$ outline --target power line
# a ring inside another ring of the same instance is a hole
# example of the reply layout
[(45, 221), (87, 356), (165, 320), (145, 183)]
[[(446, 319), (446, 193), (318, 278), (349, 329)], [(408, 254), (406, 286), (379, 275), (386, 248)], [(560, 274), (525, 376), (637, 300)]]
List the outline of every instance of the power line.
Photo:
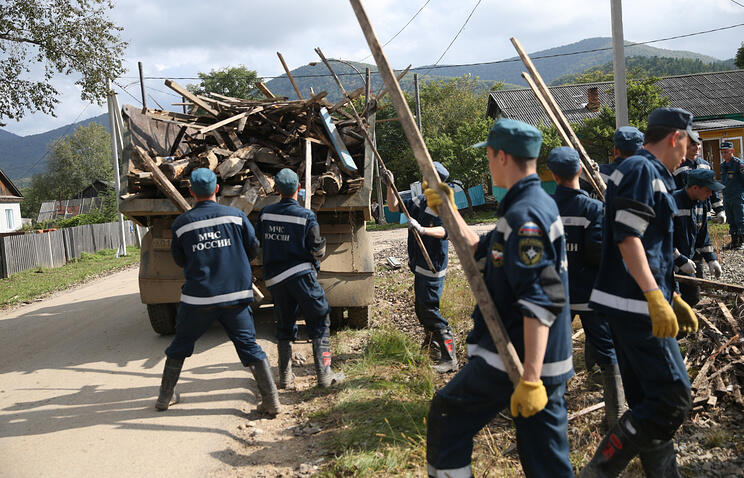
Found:
[(473, 8), (463, 24), (444, 51), (437, 60), (432, 67), (427, 70), (427, 71), (422, 74), (426, 75), (432, 68), (436, 67), (446, 54), (459, 36), (462, 32), (474, 13), (478, 6), (481, 4), (482, 0), (478, 0), (476, 4)]
[[(400, 30), (382, 45), (383, 48), (391, 42), (410, 25), (410, 24), (423, 10), (430, 2), (432, 0), (427, 0), (424, 4), (409, 20)], [(371, 52), (370, 54), (358, 61), (362, 62), (372, 56)]]
[(142, 101), (131, 93), (124, 87), (115, 81), (113, 81), (113, 83), (126, 93), (141, 105), (142, 105)]
[(735, 0), (731, 0), (731, 2), (739, 6), (744, 8), (744, 4), (740, 3)]

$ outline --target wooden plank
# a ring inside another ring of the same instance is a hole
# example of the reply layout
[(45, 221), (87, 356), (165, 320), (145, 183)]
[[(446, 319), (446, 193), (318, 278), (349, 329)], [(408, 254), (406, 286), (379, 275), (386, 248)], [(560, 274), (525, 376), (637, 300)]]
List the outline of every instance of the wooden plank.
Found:
[(251, 171), (255, 174), (264, 191), (267, 195), (273, 193), (273, 185), (268, 180), (256, 163), (252, 160), (247, 160), (246, 164)]
[(217, 166), (215, 170), (220, 176), (224, 180), (234, 176), (240, 172), (245, 164), (245, 160), (238, 157), (232, 157), (225, 160)]
[(203, 134), (217, 129), (221, 127), (246, 117), (250, 114), (257, 112), (255, 111), (246, 111), (210, 125), (203, 127), (195, 132), (199, 134)]
[(311, 208), (311, 199), (312, 195), (311, 184), (312, 155), (312, 144), (309, 140), (305, 140), (305, 180), (304, 184), (305, 190), (305, 198), (304, 202), (306, 210)]
[(139, 146), (135, 146), (134, 151), (137, 156), (139, 156), (143, 164), (148, 171), (151, 172), (156, 185), (176, 206), (180, 212), (184, 212), (190, 209), (190, 205), (181, 195), (155, 164), (151, 157), (144, 149)]
[(277, 98), (268, 88), (263, 82), (256, 82), (255, 85), (258, 90), (268, 98), (271, 99), (275, 99)]
[(675, 279), (677, 282), (689, 284), (693, 285), (697, 285), (703, 289), (710, 289), (716, 291), (723, 291), (738, 294), (744, 293), (744, 286), (716, 281), (685, 276), (683, 275), (675, 274)]
[[(387, 85), (384, 85), (383, 87), (376, 97), (377, 102), (380, 102), (388, 92)], [(399, 82), (409, 71), (412, 65), (408, 65), (397, 77), (397, 81)]]
[(177, 93), (186, 98), (193, 103), (197, 105), (203, 109), (208, 113), (213, 116), (218, 117), (219, 112), (207, 103), (195, 95), (179, 84), (169, 79), (165, 81), (165, 85), (170, 88)]
[(187, 128), (187, 126), (182, 126), (179, 131), (171, 147), (169, 152), (169, 156), (173, 156), (176, 152), (186, 132)]
[[(459, 227), (454, 215), (453, 207), (447, 198), (443, 198), (443, 204), (438, 210), (456, 250), (465, 274), (468, 280), (489, 331), (511, 381), (516, 385), (520, 380), (523, 369), (521, 362), (502, 322), (473, 256), (473, 252)], [(401, 89), (387, 60), (360, 0), (350, 0), (352, 6), (386, 85), (390, 91), (391, 98), (401, 121), (401, 126), (407, 137), (424, 178), (432, 187), (438, 187), (440, 180), (428, 151)]]
[(348, 174), (358, 173), (358, 169), (346, 147), (328, 111), (324, 106), (319, 109), (323, 125), (335, 150), (339, 157), (340, 161), (339, 166)]
[(568, 415), (567, 420), (570, 421), (581, 416), (588, 414), (597, 410), (604, 409), (605, 405), (604, 401), (599, 403), (595, 404), (576, 412), (574, 412)]
[(735, 334), (739, 334), (739, 327), (736, 321), (730, 311), (728, 307), (721, 301), (716, 301), (717, 305), (721, 311), (725, 319)]
[(277, 52), (277, 55), (284, 69), (287, 76), (297, 95), (299, 99), (303, 99), (300, 91), (282, 55), (280, 52)]

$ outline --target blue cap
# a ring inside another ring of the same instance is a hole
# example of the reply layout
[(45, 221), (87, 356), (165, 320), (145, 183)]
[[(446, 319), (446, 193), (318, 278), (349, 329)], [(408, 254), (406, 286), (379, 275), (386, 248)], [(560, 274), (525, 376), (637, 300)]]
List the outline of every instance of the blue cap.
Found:
[(720, 149), (733, 149), (734, 147), (733, 143), (728, 141), (723, 141), (721, 144)]
[(698, 135), (692, 128), (693, 116), (690, 112), (680, 108), (657, 108), (649, 114), (648, 122), (648, 126), (662, 126), (686, 131), (691, 140), (697, 143), (701, 142)]
[(725, 186), (716, 180), (714, 171), (709, 169), (703, 169), (699, 168), (699, 169), (690, 170), (687, 174), (687, 186), (693, 186), (695, 185), (708, 188), (716, 192), (721, 191)]
[(501, 150), (514, 156), (526, 158), (538, 158), (542, 141), (542, 134), (538, 129), (528, 124), (521, 121), (505, 118), (500, 118), (493, 125), (489, 133), (487, 141), (478, 143), (472, 146), (478, 148), (489, 146), (497, 151)]
[(205, 168), (198, 168), (191, 172), (190, 178), (191, 188), (195, 195), (201, 197), (207, 197), (214, 193), (217, 185), (217, 178), (215, 174), (212, 170)]
[(294, 194), (298, 190), (299, 184), (299, 180), (297, 174), (290, 169), (284, 168), (277, 173), (274, 178), (276, 186), (280, 193), (287, 196)]
[(436, 161), (433, 162), (433, 163), (441, 181), (446, 182), (449, 177), (450, 173), (449, 172), (440, 162)]
[(547, 167), (559, 177), (570, 178), (574, 176), (579, 172), (580, 168), (579, 154), (575, 149), (567, 146), (562, 146), (552, 149), (547, 160)]
[(630, 152), (634, 153), (643, 146), (644, 134), (636, 128), (631, 126), (622, 126), (615, 131), (613, 138), (613, 142), (615, 147), (622, 152)]

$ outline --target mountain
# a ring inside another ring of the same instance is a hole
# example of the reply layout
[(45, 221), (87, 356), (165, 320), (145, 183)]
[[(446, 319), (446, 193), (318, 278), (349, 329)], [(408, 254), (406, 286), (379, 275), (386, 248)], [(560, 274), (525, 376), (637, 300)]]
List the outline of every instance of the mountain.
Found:
[(42, 133), (28, 136), (19, 136), (0, 129), (0, 167), (14, 182), (19, 187), (24, 187), (34, 174), (46, 171), (46, 159), (45, 155), (49, 146), (58, 139), (71, 133), (78, 127), (87, 125), (93, 122), (97, 122), (103, 125), (109, 131), (108, 113), (84, 120)]

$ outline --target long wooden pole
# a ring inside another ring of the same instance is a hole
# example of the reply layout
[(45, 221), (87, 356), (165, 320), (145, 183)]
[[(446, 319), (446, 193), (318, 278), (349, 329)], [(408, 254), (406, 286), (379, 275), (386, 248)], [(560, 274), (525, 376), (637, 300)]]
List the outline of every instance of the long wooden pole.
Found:
[(302, 100), (303, 98), (299, 89), (281, 53), (277, 51), (277, 55), (287, 75), (287, 76), (297, 95), (299, 100)]
[[(353, 115), (358, 125), (370, 147), (374, 153), (380, 166), (380, 173), (384, 172), (386, 168), (377, 148), (374, 141), (369, 134), (365, 125), (352, 102), (350, 104)], [(412, 229), (413, 235), (431, 272), (435, 273), (437, 272), (424, 245), (420, 234), (414, 229)], [(315, 48), (316, 52), (327, 67), (341, 90), (344, 97), (348, 97), (348, 94), (326, 58), (323, 54), (320, 48)], [(397, 189), (393, 183), (388, 186), (391, 187), (395, 195), (400, 207), (409, 222), (411, 217)]]
[[(443, 198), (443, 203), (439, 208), (439, 212), (455, 248), (481, 313), (511, 381), (516, 385), (521, 378), (523, 367), (506, 331), (473, 256), (473, 252), (464, 235), (458, 226), (453, 207), (447, 198)], [(424, 179), (433, 187), (440, 185), (440, 179), (400, 87), (391, 68), (360, 0), (349, 0), (352, 6), (386, 86), (399, 117), (401, 125), (411, 146)]]
[(512, 36), (511, 41), (545, 99), (570, 140), (570, 145), (578, 151), (589, 182), (598, 193), (603, 200), (606, 186), (598, 171), (598, 165), (590, 158), (561, 109), (528, 55), (517, 39)]

